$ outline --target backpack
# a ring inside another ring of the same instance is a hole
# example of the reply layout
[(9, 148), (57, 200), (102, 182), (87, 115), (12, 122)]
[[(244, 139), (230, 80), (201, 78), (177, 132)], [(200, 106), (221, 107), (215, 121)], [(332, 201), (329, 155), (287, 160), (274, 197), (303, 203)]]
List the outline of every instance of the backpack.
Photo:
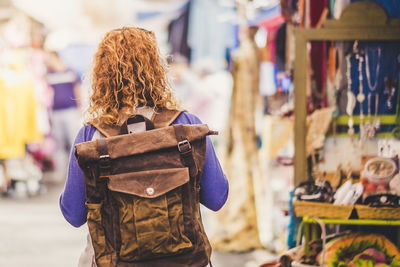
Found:
[[(97, 267), (188, 266), (206, 266), (210, 261), (211, 247), (203, 227), (200, 214), (200, 182), (206, 154), (206, 135), (218, 134), (203, 124), (193, 125), (171, 124), (182, 112), (175, 110), (158, 110), (151, 120), (141, 115), (132, 116), (121, 126), (112, 126), (103, 124), (96, 120), (89, 122), (107, 138), (77, 144), (75, 154), (78, 163), (84, 175), (86, 190), (87, 222), (95, 254)], [(143, 121), (146, 125), (146, 132), (128, 133), (128, 124)]]

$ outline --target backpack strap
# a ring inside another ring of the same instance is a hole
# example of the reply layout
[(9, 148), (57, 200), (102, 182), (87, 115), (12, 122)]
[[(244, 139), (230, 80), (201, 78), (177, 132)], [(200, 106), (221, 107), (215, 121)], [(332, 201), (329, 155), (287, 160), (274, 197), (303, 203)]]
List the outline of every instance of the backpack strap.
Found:
[(162, 109), (164, 110), (155, 111), (153, 114), (152, 120), (154, 124), (155, 128), (160, 128), (168, 126), (172, 124), (176, 119), (183, 111), (184, 110), (174, 110)]
[(194, 159), (194, 157), (191, 144), (190, 143), (187, 138), (186, 132), (184, 126), (181, 124), (174, 124), (173, 126), (176, 138), (178, 142), (178, 149), (180, 153), (181, 160), (184, 165), (185, 166), (189, 168), (189, 172), (191, 177), (195, 177), (198, 173), (198, 168)]
[(101, 122), (100, 121), (99, 119), (95, 119), (91, 121), (90, 120), (89, 124), (96, 128), (98, 131), (106, 137), (108, 137), (115, 136), (120, 134), (120, 127), (116, 125), (115, 126), (111, 125), (108, 125)]

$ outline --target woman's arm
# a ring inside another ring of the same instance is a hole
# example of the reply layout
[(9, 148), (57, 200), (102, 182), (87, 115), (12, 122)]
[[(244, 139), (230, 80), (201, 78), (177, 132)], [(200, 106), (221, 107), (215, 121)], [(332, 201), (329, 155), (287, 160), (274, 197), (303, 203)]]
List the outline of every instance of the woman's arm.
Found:
[(69, 163), (68, 172), (64, 189), (60, 197), (60, 207), (63, 215), (68, 222), (75, 227), (79, 227), (86, 222), (87, 210), (85, 204), (85, 186), (83, 174), (79, 166), (75, 157), (75, 145), (79, 143), (84, 142), (91, 139), (94, 133), (93, 127), (89, 126), (85, 126), (80, 129), (79, 133), (78, 133), (71, 151)]
[[(206, 157), (201, 182), (200, 201), (203, 205), (212, 210), (215, 211), (219, 210), (224, 205), (226, 201), (228, 196), (229, 186), (226, 176), (224, 174), (217, 157), (212, 143), (210, 138), (207, 136)], [(199, 118), (192, 114), (184, 112), (175, 120), (174, 124), (203, 124)]]

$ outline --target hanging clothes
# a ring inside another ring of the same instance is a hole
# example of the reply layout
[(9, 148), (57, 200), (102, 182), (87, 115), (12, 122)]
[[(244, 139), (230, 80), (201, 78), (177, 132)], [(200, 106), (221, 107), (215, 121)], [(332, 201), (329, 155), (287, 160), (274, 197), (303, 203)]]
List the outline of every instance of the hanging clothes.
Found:
[(279, 27), (277, 31), (275, 40), (276, 44), (276, 51), (275, 49), (276, 57), (276, 62), (278, 71), (285, 71), (286, 69), (286, 22)]
[(190, 59), (190, 54), (191, 50), (187, 42), (189, 19), (190, 1), (185, 7), (180, 15), (176, 19), (172, 20), (168, 27), (168, 42), (171, 47), (170, 53), (173, 55), (180, 55), (187, 59), (188, 63)]
[[(324, 95), (325, 84), (326, 78), (326, 43), (314, 41), (315, 42), (311, 42), (311, 49), (310, 53), (311, 63), (313, 74), (312, 80), (314, 81), (315, 87), (312, 88), (313, 92), (313, 97), (312, 101), (313, 105), (313, 108), (319, 108), (326, 107), (326, 99)], [(315, 27), (319, 21), (324, 9), (327, 5), (327, 0), (310, 0), (310, 19), (311, 27)]]
[(22, 72), (22, 73), (9, 70), (4, 70), (0, 75), (0, 159), (24, 157), (25, 151), (25, 145), (30, 142), (38, 142), (43, 138), (37, 124), (37, 111), (38, 105), (35, 99), (33, 89), (33, 83), (29, 74)]
[(286, 22), (294, 23), (297, 24), (298, 22), (296, 18), (297, 14), (298, 16), (299, 8), (299, 0), (280, 0), (280, 4), (282, 12), (282, 14), (284, 17)]
[(190, 7), (188, 43), (191, 48), (191, 65), (195, 67), (199, 65), (203, 67), (206, 63), (206, 67), (214, 69), (214, 70), (223, 69), (227, 67), (226, 58), (227, 52), (231, 42), (232, 25), (226, 21), (222, 21), (221, 17), (231, 11), (231, 9), (219, 5), (218, 1), (212, 0), (192, 0)]

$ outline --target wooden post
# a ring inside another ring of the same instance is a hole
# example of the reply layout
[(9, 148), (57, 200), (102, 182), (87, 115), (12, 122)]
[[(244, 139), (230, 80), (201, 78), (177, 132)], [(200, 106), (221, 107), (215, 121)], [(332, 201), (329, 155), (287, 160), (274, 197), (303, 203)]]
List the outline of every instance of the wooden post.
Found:
[(294, 177), (295, 185), (306, 179), (307, 171), (306, 146), (306, 130), (307, 102), (306, 86), (307, 80), (307, 43), (304, 37), (295, 30), (295, 41), (296, 45), (295, 49), (294, 80), (294, 90), (295, 104), (294, 111), (295, 115), (294, 130), (294, 137), (295, 151), (294, 166), (295, 170)]

